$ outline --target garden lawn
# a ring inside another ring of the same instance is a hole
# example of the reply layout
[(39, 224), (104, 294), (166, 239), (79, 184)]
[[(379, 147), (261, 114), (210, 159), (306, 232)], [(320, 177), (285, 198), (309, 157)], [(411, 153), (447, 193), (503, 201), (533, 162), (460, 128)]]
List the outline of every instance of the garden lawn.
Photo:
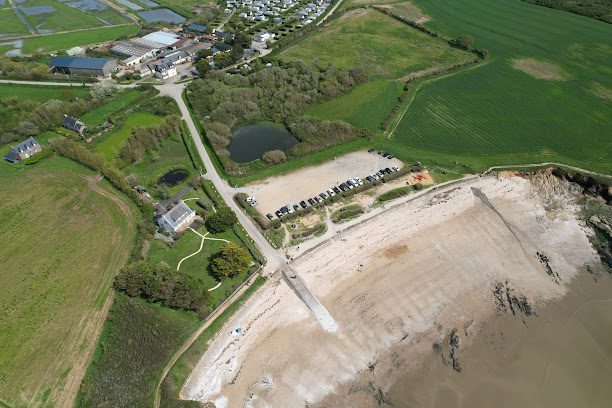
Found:
[(118, 112), (132, 106), (139, 98), (143, 94), (139, 91), (134, 89), (128, 89), (117, 94), (106, 103), (79, 118), (90, 128), (102, 125), (109, 117)]
[[(556, 161), (608, 174), (612, 173), (612, 103), (610, 99), (612, 92), (612, 44), (612, 25), (584, 17), (511, 0), (484, 2), (477, 0), (420, 0), (416, 2), (425, 13), (434, 19), (426, 25), (452, 36), (467, 34), (475, 38), (476, 47), (490, 50), (490, 58), (487, 63), (452, 75), (415, 86), (408, 109), (389, 140), (380, 144), (401, 159), (427, 161), (441, 164), (464, 163), (466, 170), (479, 171), (493, 165)], [(517, 59), (531, 59), (556, 66), (563, 75), (561, 79), (542, 79), (514, 67)]]
[(450, 47), (445, 41), (432, 37), (374, 9), (360, 9), (348, 12), (325, 27), (307, 36), (279, 54), (279, 58), (286, 61), (299, 60), (310, 63), (315, 60), (324, 65), (331, 64), (338, 68), (346, 70), (357, 67), (362, 67), (374, 78), (387, 78), (396, 79), (411, 73), (434, 67), (445, 67), (474, 58), (469, 53)]
[(77, 46), (83, 46), (111, 41), (124, 36), (131, 36), (137, 33), (139, 29), (138, 25), (132, 24), (119, 26), (95, 28), (89, 30), (38, 36), (25, 39), (22, 52), (28, 54), (37, 52), (42, 53), (67, 49)]
[(116, 157), (120, 151), (122, 145), (130, 136), (133, 128), (138, 126), (143, 127), (152, 127), (158, 125), (163, 122), (163, 117), (154, 115), (147, 112), (134, 112), (127, 115), (119, 125), (119, 126), (106, 133), (99, 137), (103, 140), (97, 144), (95, 148), (95, 151), (102, 154), (106, 159), (110, 161)]
[[(182, 235), (173, 248), (158, 240), (152, 240), (147, 259), (150, 264), (156, 264), (160, 262), (166, 262), (171, 268), (176, 269), (180, 260), (198, 250), (202, 239), (192, 231), (187, 229)], [(213, 274), (209, 266), (212, 259), (219, 251), (224, 242), (222, 241), (205, 240), (202, 251), (186, 260), (181, 264), (180, 271), (202, 280), (207, 289), (215, 287), (219, 282)], [(231, 279), (225, 279), (220, 287), (210, 292), (212, 306), (223, 300), (232, 292), (234, 287), (246, 280), (250, 270)], [(232, 230), (217, 234), (209, 234), (206, 238), (217, 238), (235, 242), (243, 246), (240, 240)], [(196, 230), (203, 235), (207, 232), (203, 226)]]
[(310, 115), (322, 120), (335, 120), (340, 119), (346, 121), (359, 128), (367, 128), (375, 132), (379, 130), (379, 126), (385, 119), (388, 114), (393, 108), (402, 92), (403, 83), (399, 81), (380, 80), (376, 80), (357, 86), (350, 93), (324, 103), (314, 106), (306, 111), (306, 114)]
[(153, 397), (162, 369), (175, 351), (195, 329), (199, 321), (195, 313), (170, 309), (157, 304), (151, 304), (139, 298), (131, 298), (122, 293), (116, 293), (114, 302), (88, 373), (81, 386), (76, 407), (153, 407)]
[(71, 406), (106, 315), (105, 303), (109, 295), (112, 279), (127, 259), (135, 237), (137, 209), (105, 181), (100, 182), (94, 191), (90, 182), (95, 173), (67, 159), (52, 156), (31, 166), (1, 165), (0, 171), (0, 257), (2, 264), (0, 271), (0, 367), (0, 394), (3, 402), (14, 407), (37, 406)]

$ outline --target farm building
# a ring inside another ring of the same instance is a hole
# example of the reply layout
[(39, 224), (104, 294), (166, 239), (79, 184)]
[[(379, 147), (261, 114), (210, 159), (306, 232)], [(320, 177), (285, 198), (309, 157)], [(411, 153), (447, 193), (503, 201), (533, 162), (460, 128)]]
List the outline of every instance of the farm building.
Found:
[(81, 57), (56, 57), (51, 60), (50, 66), (54, 72), (73, 75), (73, 74), (88, 75), (105, 77), (111, 74), (117, 68), (117, 64), (116, 60), (112, 59)]
[(155, 74), (156, 77), (160, 79), (164, 80), (177, 75), (177, 71), (175, 66), (171, 63), (159, 63), (161, 64), (156, 64), (154, 68)]
[(63, 119), (63, 123), (62, 124), (64, 128), (68, 129), (77, 133), (82, 134), (86, 126), (83, 122), (76, 118), (69, 116), (65, 114)]
[(178, 204), (157, 220), (159, 226), (172, 233), (176, 233), (183, 230), (189, 226), (196, 216), (195, 212), (184, 203), (184, 201), (180, 201)]
[(203, 25), (193, 23), (185, 27), (186, 30), (194, 32), (204, 33), (208, 30), (208, 26), (207, 25)]
[(12, 147), (11, 148), (6, 156), (4, 156), (4, 159), (10, 162), (15, 163), (26, 159), (42, 151), (42, 146), (33, 138), (31, 137), (26, 140)]

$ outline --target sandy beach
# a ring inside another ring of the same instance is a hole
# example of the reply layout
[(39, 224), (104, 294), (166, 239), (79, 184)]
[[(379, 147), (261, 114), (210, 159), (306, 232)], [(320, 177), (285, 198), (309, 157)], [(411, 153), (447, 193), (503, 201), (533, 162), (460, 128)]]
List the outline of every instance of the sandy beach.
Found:
[[(372, 406), (400, 375), (419, 366), (431, 352), (432, 345), (456, 327), (462, 336), (474, 331), (500, 307), (493, 294), (494, 284), (502, 283), (533, 306), (563, 297), (569, 284), (583, 266), (599, 262), (588, 241), (585, 229), (577, 219), (565, 196), (553, 207), (549, 197), (543, 197), (528, 179), (517, 177), (484, 177), (453, 187), (441, 188), (437, 192), (392, 208), (345, 231), (295, 260), (292, 265), (337, 322), (338, 328), (334, 333), (325, 332), (279, 275), (272, 279), (238, 311), (214, 339), (183, 389), (182, 398), (213, 402), (218, 406), (282, 406), (286, 407), (321, 406)], [(241, 335), (233, 336), (229, 333), (236, 327), (242, 327)]]

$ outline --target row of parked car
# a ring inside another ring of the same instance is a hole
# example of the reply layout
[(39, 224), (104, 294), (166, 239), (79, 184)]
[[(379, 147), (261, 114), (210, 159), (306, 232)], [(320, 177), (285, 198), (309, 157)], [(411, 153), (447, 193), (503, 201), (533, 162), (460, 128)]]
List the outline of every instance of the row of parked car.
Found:
[[(316, 196), (300, 201), (299, 205), (287, 204), (276, 211), (274, 215), (271, 212), (266, 215), (269, 220), (273, 219), (275, 214), (279, 218), (292, 213), (300, 209), (300, 208), (305, 209), (310, 206), (314, 206), (321, 203), (325, 200), (336, 195), (353, 189), (364, 184), (364, 181), (357, 176), (346, 181), (323, 192)], [(399, 170), (399, 166), (392, 166), (394, 167), (381, 169), (377, 172), (370, 175), (365, 178), (366, 182), (372, 183), (377, 180), (383, 179), (385, 175), (390, 174)]]
[[(377, 154), (388, 159), (392, 159), (395, 157), (389, 153), (385, 151), (378, 151), (378, 153)], [(374, 148), (370, 148), (368, 151), (368, 153), (372, 153), (376, 151), (375, 150)]]

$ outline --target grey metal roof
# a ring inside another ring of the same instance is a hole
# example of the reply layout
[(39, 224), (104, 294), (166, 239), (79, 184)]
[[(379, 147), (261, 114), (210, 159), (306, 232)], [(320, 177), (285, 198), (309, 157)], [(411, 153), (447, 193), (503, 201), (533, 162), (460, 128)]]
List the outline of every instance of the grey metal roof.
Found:
[(206, 32), (207, 28), (208, 30), (208, 25), (204, 25), (192, 23), (186, 27), (189, 30), (201, 32)]
[(190, 208), (181, 200), (177, 205), (170, 210), (163, 216), (170, 225), (174, 228), (185, 218), (190, 214), (195, 212)]
[(98, 58), (84, 57), (56, 57), (51, 60), (50, 65), (54, 67), (66, 68), (85, 69), (102, 69), (108, 63), (112, 61), (111, 59)]

